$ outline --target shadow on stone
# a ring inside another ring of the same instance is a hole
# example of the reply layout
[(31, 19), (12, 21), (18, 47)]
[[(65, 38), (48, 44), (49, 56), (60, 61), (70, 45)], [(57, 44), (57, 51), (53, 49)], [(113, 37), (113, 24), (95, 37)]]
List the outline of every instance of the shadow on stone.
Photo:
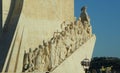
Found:
[(23, 4), (23, 0), (11, 0), (11, 3), (9, 13), (7, 17), (6, 21), (4, 25), (5, 25), (2, 31), (3, 31), (0, 37), (0, 54), (1, 52), (0, 59), (0, 72), (1, 72), (6, 58), (7, 56), (7, 52), (8, 54), (9, 48), (11, 43), (16, 29), (17, 23), (18, 23), (22, 8)]

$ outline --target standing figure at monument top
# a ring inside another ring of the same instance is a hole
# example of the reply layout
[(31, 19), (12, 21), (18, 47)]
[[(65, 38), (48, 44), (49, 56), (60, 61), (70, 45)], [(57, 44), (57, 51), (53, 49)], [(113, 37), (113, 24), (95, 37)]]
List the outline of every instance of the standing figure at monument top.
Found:
[(80, 13), (81, 21), (84, 25), (84, 22), (88, 22), (89, 24), (90, 20), (90, 19), (86, 11), (87, 9), (86, 5), (85, 7), (84, 5), (81, 9), (81, 15)]

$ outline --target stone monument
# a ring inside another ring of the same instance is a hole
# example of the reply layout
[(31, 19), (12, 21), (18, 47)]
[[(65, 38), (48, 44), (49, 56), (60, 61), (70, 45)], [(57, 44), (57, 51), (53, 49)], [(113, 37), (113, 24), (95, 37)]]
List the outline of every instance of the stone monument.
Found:
[[(0, 42), (1, 43), (3, 42), (6, 46), (3, 45), (1, 49), (5, 49), (2, 51), (7, 53), (2, 55), (6, 58), (2, 60), (5, 62), (1, 62), (2, 72), (31, 72), (36, 73), (34, 72), (47, 73), (47, 72), (54, 73), (76, 73), (83, 72), (83, 70), (79, 63), (86, 57), (90, 59), (91, 59), (92, 54), (96, 38), (94, 34), (92, 34), (92, 27), (90, 23), (90, 19), (87, 13), (86, 8), (85, 6), (81, 8), (81, 12), (80, 16), (78, 20), (74, 20), (74, 0), (54, 0), (56, 1), (50, 0), (21, 0), (12, 0), (8, 2), (8, 7), (4, 7), (7, 5), (5, 4), (4, 3), (8, 0), (2, 0), (3, 2), (3, 14), (4, 14), (6, 8), (7, 12), (7, 15), (3, 15), (3, 19), (4, 26), (3, 31)], [(7, 36), (9, 39), (11, 40), (7, 40)], [(8, 43), (5, 42), (7, 41)]]

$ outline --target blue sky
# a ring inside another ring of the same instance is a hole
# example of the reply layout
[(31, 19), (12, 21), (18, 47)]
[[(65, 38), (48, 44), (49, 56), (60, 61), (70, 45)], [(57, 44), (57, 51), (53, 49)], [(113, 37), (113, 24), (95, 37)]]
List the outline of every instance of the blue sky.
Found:
[(91, 24), (93, 29), (93, 33), (96, 34), (96, 38), (97, 38), (94, 50), (93, 57), (108, 56), (116, 57), (120, 57), (120, 0), (75, 0), (75, 16), (78, 17), (80, 16), (80, 10), (82, 6), (87, 6), (87, 11), (91, 19)]

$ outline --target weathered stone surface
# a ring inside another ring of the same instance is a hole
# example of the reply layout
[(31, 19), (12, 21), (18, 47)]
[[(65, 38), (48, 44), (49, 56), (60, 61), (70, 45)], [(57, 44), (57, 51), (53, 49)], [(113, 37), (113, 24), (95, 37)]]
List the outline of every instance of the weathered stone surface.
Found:
[[(80, 48), (81, 47), (85, 44), (88, 45), (82, 48), (90, 48), (88, 53), (87, 55), (90, 60), (92, 54), (93, 48), (95, 41), (95, 37), (92, 33), (92, 28), (90, 24), (90, 20), (87, 14), (86, 9), (82, 8), (82, 12), (80, 17), (78, 21), (76, 18), (73, 22), (74, 16), (74, 6), (73, 1), (75, 0), (58, 0), (54, 1), (50, 0), (49, 1), (45, 0), (35, 0), (34, 2), (31, 0), (25, 0), (23, 4), (23, 6), (21, 0), (15, 0), (13, 9), (13, 13), (10, 18), (10, 23), (5, 26), (7, 30), (12, 29), (12, 28), (8, 27), (15, 23), (16, 22), (12, 22), (12, 19), (15, 19), (17, 16), (17, 12), (19, 15), (19, 4), (22, 8), (22, 10), (20, 14), (19, 20), (16, 25), (16, 29), (8, 54), (3, 68), (3, 72), (45, 72), (50, 71), (54, 73), (57, 73), (58, 70), (61, 73), (61, 65), (62, 63), (63, 65), (62, 67), (66, 69), (63, 73), (69, 72), (66, 66), (71, 63), (73, 66), (72, 62), (79, 61), (75, 59), (79, 57), (77, 55), (74, 60), (70, 61), (70, 62), (66, 60), (67, 58), (72, 57), (71, 56), (76, 50), (81, 49), (81, 53), (80, 50), (81, 56), (82, 56), (86, 56), (85, 55), (85, 51)], [(94, 37), (94, 38), (91, 43), (92, 45), (91, 47), (90, 44), (86, 44), (89, 40), (93, 38)], [(83, 58), (84, 57), (80, 57), (80, 62)], [(6, 15), (5, 14), (4, 20), (6, 19)], [(77, 70), (73, 71), (77, 73)], [(64, 62), (69, 62), (67, 63), (64, 64)], [(84, 54), (82, 54), (82, 51), (83, 51)], [(76, 53), (76, 54), (80, 55), (78, 53)]]

